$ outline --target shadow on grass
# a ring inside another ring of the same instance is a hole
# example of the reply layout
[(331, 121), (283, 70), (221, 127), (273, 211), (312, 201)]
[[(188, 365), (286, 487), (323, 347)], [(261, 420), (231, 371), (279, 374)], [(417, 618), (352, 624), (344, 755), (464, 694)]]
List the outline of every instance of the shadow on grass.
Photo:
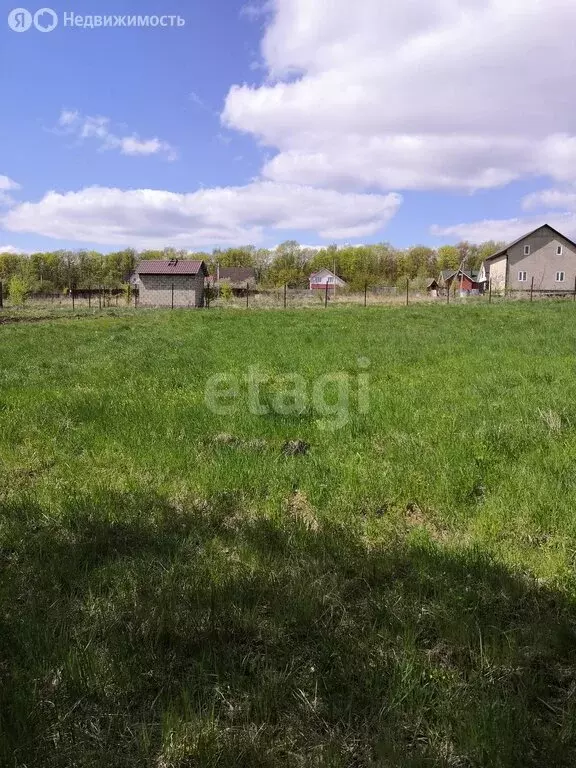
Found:
[(246, 515), (232, 494), (176, 507), (155, 496), (102, 494), (96, 498), (76, 498), (56, 520), (34, 504), (2, 507), (0, 649), (0, 763), (7, 766), (251, 766), (573, 766), (576, 760), (576, 674), (575, 607), (565, 598), (470, 551), (447, 551), (428, 543), (410, 543), (399, 537), (380, 544), (366, 540), (359, 523), (343, 527), (322, 521), (314, 532), (285, 512), (274, 519)]

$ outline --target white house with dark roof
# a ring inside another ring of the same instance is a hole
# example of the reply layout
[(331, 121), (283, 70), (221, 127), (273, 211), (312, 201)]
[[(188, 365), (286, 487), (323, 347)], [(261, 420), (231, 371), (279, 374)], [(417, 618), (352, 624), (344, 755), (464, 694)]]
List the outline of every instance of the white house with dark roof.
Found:
[(485, 260), (484, 264), (487, 277), (494, 292), (530, 290), (532, 286), (537, 291), (543, 291), (552, 293), (574, 291), (576, 283), (576, 243), (549, 225), (545, 224), (511, 243)]

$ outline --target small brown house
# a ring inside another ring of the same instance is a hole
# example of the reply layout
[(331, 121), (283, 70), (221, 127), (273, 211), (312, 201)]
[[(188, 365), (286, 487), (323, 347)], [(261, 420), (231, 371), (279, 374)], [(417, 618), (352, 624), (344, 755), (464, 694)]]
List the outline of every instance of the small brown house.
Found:
[(192, 261), (173, 259), (168, 261), (152, 260), (141, 260), (136, 269), (134, 284), (139, 292), (139, 304), (144, 306), (204, 307), (205, 279), (209, 273), (204, 261)]
[(214, 283), (218, 288), (223, 284), (228, 284), (231, 288), (234, 295), (244, 295), (248, 285), (248, 290), (252, 290), (256, 287), (257, 281), (256, 270), (252, 267), (221, 267), (218, 263), (216, 266), (216, 273), (214, 277)]

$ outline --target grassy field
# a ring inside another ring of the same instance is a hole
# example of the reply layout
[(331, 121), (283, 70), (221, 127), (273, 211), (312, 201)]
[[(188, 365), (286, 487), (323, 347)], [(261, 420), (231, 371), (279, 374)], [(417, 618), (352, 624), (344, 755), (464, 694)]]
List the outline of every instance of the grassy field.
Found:
[[(0, 326), (0, 766), (28, 767), (264, 768), (398, 766), (575, 766), (576, 756), (576, 304), (545, 302), (491, 305), (332, 309), (325, 312), (154, 312)], [(219, 373), (236, 376), (240, 389), (226, 416), (206, 408), (205, 395)], [(278, 405), (292, 373), (304, 378), (308, 399), (298, 413), (281, 413)], [(328, 373), (338, 373), (348, 389), (330, 393), (322, 412), (310, 400), (310, 391)], [(265, 414), (253, 414), (243, 378), (254, 365), (267, 377), (259, 392)], [(366, 407), (364, 378), (369, 375), (370, 405)], [(299, 441), (300, 450), (287, 451), (286, 441)]]

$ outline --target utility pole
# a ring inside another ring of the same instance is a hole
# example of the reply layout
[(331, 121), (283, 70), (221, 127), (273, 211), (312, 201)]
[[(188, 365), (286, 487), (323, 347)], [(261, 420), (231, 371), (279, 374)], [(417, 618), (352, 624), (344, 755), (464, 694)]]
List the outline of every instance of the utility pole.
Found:
[(335, 298), (336, 294), (336, 259), (334, 256), (333, 261), (333, 295)]

